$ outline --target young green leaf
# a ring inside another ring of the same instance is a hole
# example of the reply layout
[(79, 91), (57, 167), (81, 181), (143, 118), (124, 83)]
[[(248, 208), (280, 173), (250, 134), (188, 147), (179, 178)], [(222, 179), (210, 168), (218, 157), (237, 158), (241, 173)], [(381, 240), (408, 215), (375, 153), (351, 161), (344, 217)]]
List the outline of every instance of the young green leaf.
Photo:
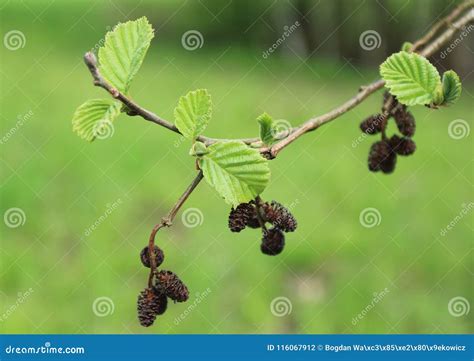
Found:
[(192, 146), (189, 153), (192, 156), (202, 156), (208, 153), (209, 152), (205, 144), (201, 142), (197, 141), (192, 145)]
[(110, 127), (112, 122), (120, 113), (121, 103), (119, 102), (107, 99), (95, 99), (87, 101), (77, 108), (73, 116), (72, 125), (73, 123), (73, 130), (82, 138), (88, 141), (93, 141), (95, 138), (100, 136), (106, 127)]
[(442, 79), (442, 83), (444, 98), (444, 102), (440, 105), (450, 105), (456, 102), (461, 95), (462, 87), (459, 77), (453, 70), (449, 70), (444, 73)]
[(133, 78), (139, 70), (154, 35), (153, 28), (145, 16), (137, 20), (119, 24), (111, 31), (106, 34), (104, 46), (99, 49), (99, 70), (104, 78), (118, 90), (124, 93), (127, 93)]
[(399, 102), (409, 106), (418, 104), (423, 105), (432, 103), (435, 93), (436, 88), (441, 82), (439, 74), (435, 67), (425, 58), (415, 53), (410, 53), (402, 51), (390, 56), (380, 67), (380, 73), (392, 95), (396, 96)]
[(237, 141), (215, 143), (207, 147), (208, 153), (199, 158), (199, 165), (203, 172), (204, 176), (207, 181), (224, 199), (228, 203), (235, 206), (241, 203), (250, 201), (263, 192), (269, 181), (270, 175), (270, 171), (268, 161), (262, 157), (258, 150), (250, 148), (242, 142)]
[(409, 52), (413, 46), (413, 43), (409, 42), (405, 42), (402, 44), (401, 51)]
[(266, 145), (271, 145), (274, 141), (275, 140), (273, 134), (273, 121), (272, 117), (268, 114), (264, 113), (258, 117), (257, 120), (260, 126), (260, 137), (265, 146)]
[(211, 98), (206, 89), (200, 89), (198, 90), (189, 92), (189, 93), (181, 97), (176, 108), (174, 109), (175, 125), (184, 137), (192, 140), (202, 134), (206, 127), (212, 115), (212, 105)]

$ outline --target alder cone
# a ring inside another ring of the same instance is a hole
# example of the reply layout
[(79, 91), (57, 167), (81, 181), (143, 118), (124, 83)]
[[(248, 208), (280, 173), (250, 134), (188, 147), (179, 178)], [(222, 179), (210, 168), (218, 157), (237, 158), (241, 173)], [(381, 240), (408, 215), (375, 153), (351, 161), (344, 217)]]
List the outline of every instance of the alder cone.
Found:
[(151, 326), (154, 322), (157, 314), (156, 310), (157, 308), (156, 304), (158, 297), (150, 288), (146, 288), (139, 294), (137, 304), (138, 317), (139, 321), (142, 326), (147, 327)]
[(385, 120), (383, 115), (381, 114), (376, 114), (370, 116), (364, 120), (360, 123), (360, 127), (361, 131), (367, 134), (372, 135), (381, 132), (383, 127), (384, 120)]
[(393, 151), (399, 155), (406, 156), (410, 155), (414, 153), (416, 149), (416, 144), (412, 139), (405, 137), (400, 138), (396, 135), (394, 135), (390, 138), (389, 142), (391, 147)]
[(155, 288), (160, 292), (164, 293), (168, 297), (174, 301), (179, 302), (184, 302), (188, 300), (189, 296), (189, 292), (186, 286), (179, 278), (174, 272), (168, 271), (163, 270), (158, 272), (157, 277), (158, 283)]
[(168, 300), (167, 296), (160, 292), (156, 292), (159, 291), (155, 288), (153, 288), (153, 292), (155, 295), (155, 302), (152, 303), (152, 308), (156, 315), (160, 315), (164, 314), (167, 308)]
[(403, 108), (399, 108), (393, 115), (398, 128), (401, 134), (407, 137), (413, 137), (415, 133), (416, 127), (415, 119), (412, 113)]
[(390, 144), (386, 141), (383, 140), (373, 143), (370, 149), (368, 159), (368, 164), (369, 170), (374, 172), (381, 171), (384, 173), (391, 173), (395, 169), (396, 159), (396, 154), (392, 150)]
[(228, 225), (229, 229), (233, 232), (239, 232), (246, 228), (246, 226), (250, 226), (254, 229), (256, 225), (255, 221), (258, 223), (257, 215), (255, 206), (251, 203), (240, 203), (236, 208), (232, 208), (228, 220)]
[(285, 232), (292, 232), (296, 230), (297, 226), (297, 222), (295, 218), (288, 209), (278, 202), (272, 200), (271, 204), (265, 203), (261, 206), (264, 212), (264, 216), (265, 220), (273, 224), (273, 226)]
[(262, 253), (269, 255), (277, 255), (281, 253), (284, 247), (285, 243), (285, 235), (280, 229), (276, 228), (272, 228), (264, 231), (261, 245), (261, 249)]
[(395, 169), (396, 164), (397, 156), (394, 152), (391, 152), (388, 157), (384, 160), (382, 162), (380, 166), (381, 171), (386, 174), (392, 173)]
[[(143, 248), (140, 254), (140, 258), (142, 263), (145, 267), (150, 268), (151, 264), (149, 254), (149, 250), (148, 246), (144, 248)], [(155, 245), (154, 248), (154, 253), (155, 257), (156, 267), (160, 266), (163, 263), (164, 259), (164, 253), (159, 247)]]

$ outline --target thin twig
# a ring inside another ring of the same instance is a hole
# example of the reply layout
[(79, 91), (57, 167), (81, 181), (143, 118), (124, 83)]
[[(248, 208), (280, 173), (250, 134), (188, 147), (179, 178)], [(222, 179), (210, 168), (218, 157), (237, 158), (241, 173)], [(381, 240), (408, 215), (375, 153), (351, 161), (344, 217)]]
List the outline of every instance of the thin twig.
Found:
[(415, 52), (421, 47), (427, 44), (433, 37), (442, 27), (450, 24), (467, 8), (474, 6), (474, 0), (467, 0), (457, 6), (450, 14), (433, 25), (429, 31), (421, 38), (414, 43), (410, 50)]
[[(384, 86), (385, 82), (380, 79), (366, 86), (361, 86), (358, 93), (353, 97), (342, 104), (338, 107), (326, 113), (308, 120), (301, 125), (290, 130), (289, 135), (269, 148), (261, 146), (260, 152), (270, 159), (275, 158), (280, 151), (304, 134), (308, 132), (312, 131), (344, 114), (359, 104), (372, 94)], [(427, 33), (424, 37), (414, 43), (413, 50), (425, 46), (418, 54), (428, 57), (433, 54), (460, 29), (474, 19), (474, 0), (466, 0), (452, 11), (449, 15), (437, 22)], [(147, 110), (137, 104), (125, 95), (110, 85), (100, 74), (94, 54), (89, 52), (85, 54), (84, 59), (94, 80), (94, 84), (107, 90), (112, 96), (120, 101), (127, 107), (129, 115), (138, 115), (147, 120), (162, 126), (176, 133), (180, 134), (179, 130), (170, 122)], [(208, 145), (217, 142), (231, 140), (201, 136), (197, 138)], [(242, 141), (247, 144), (259, 143), (260, 138), (243, 138), (234, 140)], [(433, 36), (440, 31), (443, 26), (447, 28), (433, 40)], [(456, 21), (453, 21), (467, 9), (470, 10)]]
[(171, 226), (173, 221), (181, 207), (186, 201), (197, 186), (203, 178), (203, 173), (201, 169), (194, 179), (174, 205), (166, 216), (162, 218), (160, 223), (156, 224), (152, 230), (149, 239), (148, 250), (150, 257), (150, 272), (148, 284), (150, 288), (152, 285), (153, 276), (156, 270), (156, 264), (154, 254), (155, 238), (158, 231), (162, 228)]
[[(262, 153), (266, 154), (270, 158), (275, 158), (280, 151), (304, 134), (310, 131), (314, 130), (346, 113), (364, 100), (373, 93), (384, 86), (385, 82), (381, 79), (369, 85), (361, 87), (359, 93), (338, 107), (327, 113), (311, 119), (307, 121), (297, 128), (293, 128), (289, 136), (276, 143), (271, 148), (261, 149)], [(447, 29), (422, 50), (418, 53), (425, 57), (431, 56), (461, 28), (474, 20), (474, 9), (472, 8), (454, 23), (450, 23)]]
[[(170, 130), (176, 133), (181, 134), (175, 125), (152, 112), (140, 106), (124, 94), (112, 86), (100, 73), (95, 55), (91, 52), (87, 52), (84, 56), (84, 61), (88, 68), (93, 78), (94, 85), (103, 88), (115, 98), (123, 103), (127, 109), (127, 114), (133, 116), (138, 115), (147, 120)], [(220, 141), (227, 141), (228, 139), (211, 138), (203, 136), (200, 136), (196, 139), (208, 145)], [(258, 142), (260, 138), (245, 138), (240, 140), (247, 144)]]

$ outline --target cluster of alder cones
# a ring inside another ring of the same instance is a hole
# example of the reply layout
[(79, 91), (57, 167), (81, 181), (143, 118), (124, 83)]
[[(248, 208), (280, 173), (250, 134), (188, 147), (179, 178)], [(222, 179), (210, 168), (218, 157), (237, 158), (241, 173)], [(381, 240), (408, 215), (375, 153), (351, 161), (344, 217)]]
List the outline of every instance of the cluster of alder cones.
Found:
[[(232, 208), (229, 216), (228, 223), (229, 229), (233, 232), (239, 232), (247, 227), (255, 229), (259, 227), (262, 231), (262, 241), (260, 246), (262, 253), (269, 255), (276, 255), (282, 252), (285, 244), (285, 236), (284, 232), (292, 232), (296, 230), (297, 225), (297, 221), (287, 208), (275, 201), (269, 202), (263, 202), (259, 198), (248, 203), (239, 204), (236, 208)], [(267, 230), (266, 223), (270, 223), (273, 227)]]
[[(399, 103), (395, 97), (387, 92), (384, 95), (382, 111), (383, 112), (370, 116), (361, 122), (360, 127), (361, 131), (370, 135), (381, 134), (381, 140), (373, 143), (370, 149), (368, 159), (368, 166), (370, 171), (375, 172), (381, 171), (384, 173), (393, 173), (396, 163), (397, 155), (406, 156), (413, 154), (416, 149), (416, 145), (412, 138), (414, 135), (416, 126), (414, 117), (405, 105)], [(386, 135), (386, 128), (389, 118), (393, 118), (401, 135), (394, 134), (390, 139)]]
[[(179, 278), (176, 274), (170, 271), (162, 270), (157, 269), (154, 276), (154, 284), (150, 287), (145, 288), (139, 295), (137, 304), (138, 318), (141, 325), (145, 327), (151, 326), (154, 322), (157, 316), (161, 315), (167, 310), (168, 298), (175, 302), (183, 302), (188, 300), (189, 296), (189, 292), (187, 287)], [(153, 256), (157, 267), (161, 266), (164, 260), (164, 253), (158, 246), (154, 246)], [(148, 268), (152, 266), (148, 247), (145, 247), (140, 254), (140, 258), (143, 265)]]

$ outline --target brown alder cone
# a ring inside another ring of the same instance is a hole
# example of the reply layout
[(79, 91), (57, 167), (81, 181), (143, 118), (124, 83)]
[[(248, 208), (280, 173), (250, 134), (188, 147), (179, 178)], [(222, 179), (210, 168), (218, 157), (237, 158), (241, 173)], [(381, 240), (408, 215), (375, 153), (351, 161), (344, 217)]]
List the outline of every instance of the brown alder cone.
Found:
[(157, 283), (155, 286), (157, 291), (162, 293), (174, 301), (179, 302), (184, 302), (188, 300), (189, 296), (189, 292), (186, 286), (179, 278), (174, 272), (162, 270), (157, 273)]

